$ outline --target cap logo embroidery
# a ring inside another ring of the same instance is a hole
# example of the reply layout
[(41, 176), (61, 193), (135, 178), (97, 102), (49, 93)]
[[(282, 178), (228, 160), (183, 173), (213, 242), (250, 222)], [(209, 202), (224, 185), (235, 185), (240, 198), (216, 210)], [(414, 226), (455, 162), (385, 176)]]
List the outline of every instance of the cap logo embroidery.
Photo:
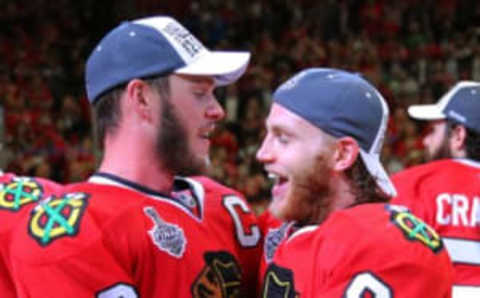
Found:
[(451, 117), (458, 121), (463, 123), (467, 122), (467, 119), (465, 117), (454, 111), (449, 111), (448, 113), (450, 117)]
[(293, 77), (287, 81), (278, 88), (278, 90), (289, 90), (295, 87), (298, 83), (304, 76), (308, 74), (308, 71), (304, 71)]
[(181, 46), (192, 58), (205, 48), (189, 31), (175, 23), (169, 23), (164, 29), (165, 33), (171, 36), (174, 40), (178, 42)]

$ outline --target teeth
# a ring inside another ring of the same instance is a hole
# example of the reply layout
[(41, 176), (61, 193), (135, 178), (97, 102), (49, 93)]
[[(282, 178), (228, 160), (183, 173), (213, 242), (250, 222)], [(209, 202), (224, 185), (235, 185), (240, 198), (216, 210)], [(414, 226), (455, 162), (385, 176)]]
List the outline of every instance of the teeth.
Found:
[(276, 174), (272, 173), (268, 173), (268, 178), (274, 181), (272, 182), (274, 183), (278, 183), (280, 179), (280, 177)]

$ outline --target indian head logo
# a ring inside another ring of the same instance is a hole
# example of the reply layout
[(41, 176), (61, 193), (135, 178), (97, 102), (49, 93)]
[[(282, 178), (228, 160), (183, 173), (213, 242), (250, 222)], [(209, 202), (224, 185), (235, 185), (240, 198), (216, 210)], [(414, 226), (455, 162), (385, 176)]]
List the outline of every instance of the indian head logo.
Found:
[(245, 297), (241, 286), (242, 278), (241, 270), (233, 255), (226, 251), (210, 251), (204, 253), (205, 266), (199, 274), (191, 287), (191, 291), (192, 297), (197, 298), (205, 297), (212, 298), (236, 298)]

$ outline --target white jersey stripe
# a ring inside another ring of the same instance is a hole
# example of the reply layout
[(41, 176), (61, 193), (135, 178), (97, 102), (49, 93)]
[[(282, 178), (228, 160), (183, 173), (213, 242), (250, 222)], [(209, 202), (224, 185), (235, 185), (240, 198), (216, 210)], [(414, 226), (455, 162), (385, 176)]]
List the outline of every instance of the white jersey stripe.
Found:
[(465, 240), (461, 239), (451, 238), (445, 238), (444, 236), (443, 241), (451, 258), (453, 262), (460, 263), (470, 264), (475, 265), (480, 265), (480, 241)]

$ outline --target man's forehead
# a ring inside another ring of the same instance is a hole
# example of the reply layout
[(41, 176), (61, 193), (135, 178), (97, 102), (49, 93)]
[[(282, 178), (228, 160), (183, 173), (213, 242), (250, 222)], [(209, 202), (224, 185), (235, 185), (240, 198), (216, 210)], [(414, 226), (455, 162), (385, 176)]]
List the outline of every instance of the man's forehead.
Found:
[[(295, 113), (277, 103), (273, 103), (269, 114), (267, 118), (267, 125), (289, 128), (297, 130), (306, 130), (304, 129), (311, 130), (321, 130), (309, 122)], [(301, 133), (301, 131), (298, 132)]]

